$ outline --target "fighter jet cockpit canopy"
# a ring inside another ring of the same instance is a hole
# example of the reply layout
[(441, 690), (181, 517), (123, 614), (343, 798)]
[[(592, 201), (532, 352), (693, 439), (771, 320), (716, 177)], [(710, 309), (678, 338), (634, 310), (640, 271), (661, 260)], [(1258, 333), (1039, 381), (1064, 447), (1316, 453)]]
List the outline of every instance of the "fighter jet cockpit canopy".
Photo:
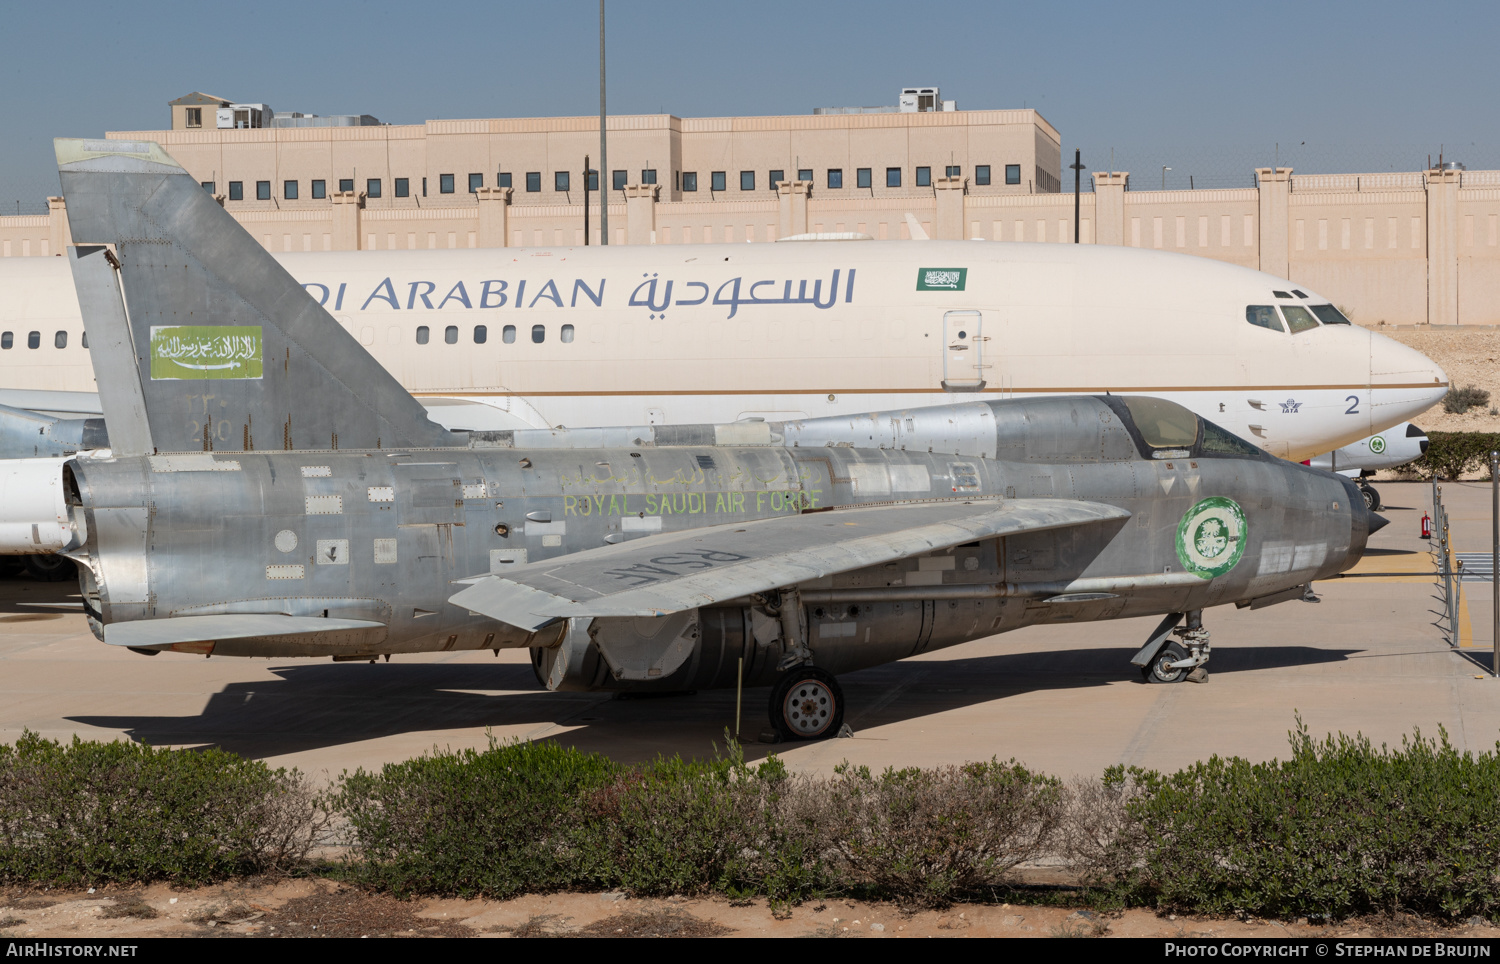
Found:
[(1129, 429), (1143, 456), (1154, 459), (1231, 456), (1255, 458), (1270, 458), (1263, 450), (1197, 415), (1175, 402), (1153, 396), (1105, 396), (1104, 400), (1115, 412)]

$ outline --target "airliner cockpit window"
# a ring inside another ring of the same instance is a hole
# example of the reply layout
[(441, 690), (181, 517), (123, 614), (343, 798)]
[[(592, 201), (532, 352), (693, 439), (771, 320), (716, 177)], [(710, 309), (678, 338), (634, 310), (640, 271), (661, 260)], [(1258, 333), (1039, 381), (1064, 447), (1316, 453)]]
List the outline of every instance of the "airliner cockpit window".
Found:
[(1352, 325), (1351, 321), (1331, 303), (1322, 305), (1311, 305), (1310, 309), (1324, 325)]
[(1199, 418), (1181, 405), (1163, 399), (1146, 396), (1126, 396), (1123, 400), (1144, 442), (1153, 449), (1165, 448), (1189, 449), (1197, 442)]
[(1302, 307), (1288, 305), (1281, 308), (1291, 332), (1295, 334), (1318, 327), (1318, 322), (1308, 310)]
[(1285, 332), (1274, 306), (1256, 305), (1251, 305), (1246, 307), (1246, 319), (1249, 324), (1279, 332)]

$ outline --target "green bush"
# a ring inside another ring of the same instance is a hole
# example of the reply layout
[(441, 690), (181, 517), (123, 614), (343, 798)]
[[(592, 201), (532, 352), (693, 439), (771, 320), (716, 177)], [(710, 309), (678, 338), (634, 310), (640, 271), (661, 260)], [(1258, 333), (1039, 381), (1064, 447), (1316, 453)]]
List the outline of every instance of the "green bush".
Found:
[(1429, 449), (1418, 459), (1410, 463), (1410, 467), (1424, 478), (1455, 480), (1472, 470), (1485, 468), (1491, 451), (1500, 449), (1500, 433), (1464, 432), (1431, 432), (1429, 436)]
[(163, 880), (197, 884), (238, 875), (285, 871), (303, 862), (327, 824), (317, 796), (298, 772), (278, 769), (219, 750), (175, 751), (126, 742), (54, 742), (27, 731), (12, 746), (0, 745), (0, 879), (8, 883), (76, 885)]
[(1453, 414), (1464, 414), (1471, 408), (1486, 406), (1490, 400), (1490, 393), (1473, 385), (1468, 385), (1461, 387), (1452, 387), (1445, 395), (1443, 401), (1444, 411)]
[(1259, 764), (1215, 757), (1168, 776), (1149, 771), (1112, 771), (1104, 783), (1131, 787), (1122, 797), (1126, 825), (1104, 848), (1095, 868), (1113, 862), (1112, 883), (1128, 901), (1199, 913), (1338, 917), (1397, 908), (1452, 917), (1495, 914), (1500, 908), (1500, 754), (1458, 753), (1443, 732), (1437, 741), (1414, 736), (1397, 749), (1374, 748), (1366, 737), (1331, 736), (1320, 742), (1311, 738), (1300, 722), (1292, 737), (1292, 759)]

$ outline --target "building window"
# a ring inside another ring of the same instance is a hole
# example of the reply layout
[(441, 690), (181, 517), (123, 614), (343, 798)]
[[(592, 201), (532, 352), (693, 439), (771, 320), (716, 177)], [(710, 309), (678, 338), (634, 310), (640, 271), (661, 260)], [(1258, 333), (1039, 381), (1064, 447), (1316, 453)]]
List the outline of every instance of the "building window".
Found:
[(976, 185), (989, 185), (991, 182), (991, 170), (989, 165), (979, 165), (974, 168)]
[(0, 349), (9, 350), (13, 348), (14, 342), (14, 338), (13, 333), (9, 331), (5, 331), (0, 336)]
[(366, 193), (368, 198), (380, 198), (382, 195), (381, 179), (367, 179), (367, 191)]
[(1019, 185), (1021, 182), (1021, 166), (1018, 164), (1009, 164), (1005, 166), (1005, 183), (1009, 185)]
[(856, 172), (856, 180), (858, 188), (867, 189), (872, 187), (872, 169), (868, 168), (859, 168)]
[(901, 168), (887, 168), (885, 181), (888, 188), (894, 188), (901, 187)]
[(38, 349), (40, 345), (40, 333), (37, 331), (32, 331), (28, 333), (27, 345), (29, 349)]
[(554, 173), (554, 190), (558, 192), (568, 192), (570, 189), (570, 172), (566, 171), (558, 171)]
[(396, 178), (394, 182), (394, 192), (396, 197), (405, 198), (410, 196), (410, 186), (408, 178)]
[(641, 172), (641, 184), (652, 185), (657, 184), (657, 173), (656, 169), (643, 169)]
[(425, 176), (422, 179), (422, 187), (421, 192), (423, 197), (428, 196), (428, 180)]
[(501, 188), (512, 188), (512, 176), (510, 172), (499, 172), (497, 175), (497, 186)]
[(229, 200), (234, 201), (239, 201), (243, 199), (243, 183), (239, 181), (231, 181), (229, 184)]
[(186, 127), (191, 128), (198, 128), (202, 126), (202, 108), (186, 108)]
[(299, 196), (299, 182), (295, 180), (284, 181), (283, 196), (285, 200), (296, 200)]
[(755, 191), (755, 175), (753, 171), (742, 171), (740, 174), (740, 191)]
[(454, 174), (440, 174), (440, 194), (454, 194)]
[(343, 178), (339, 180), (339, 192), (344, 193), (353, 192), (354, 188), (354, 182), (352, 178)]
[(68, 340), (68, 332), (60, 330), (55, 333), (54, 340), (54, 346), (58, 349), (66, 349)]
[(468, 187), (469, 193), (474, 194), (483, 186), (483, 177), (482, 173), (470, 173), (468, 177)]
[(828, 189), (841, 189), (843, 185), (842, 169), (827, 169), (826, 176), (826, 181)]
[(931, 187), (931, 167), (916, 167), (916, 186), (923, 187)]
[(532, 342), (539, 344), (545, 341), (545, 325), (533, 325), (531, 335)]
[(458, 340), (458, 330), (457, 326), (450, 325), (445, 328), (444, 338), (445, 344), (456, 344)]
[(541, 191), (541, 172), (527, 172), (526, 177), (526, 191), (532, 193), (536, 193)]
[(311, 181), (311, 197), (314, 199), (326, 199), (326, 181), (321, 179)]
[(475, 344), (485, 344), (487, 341), (487, 325), (476, 325), (473, 331), (473, 339)]
[(768, 174), (768, 187), (772, 190), (776, 190), (779, 183), (785, 181), (785, 170), (771, 170)]
[(211, 195), (216, 194), (216, 183), (212, 181), (201, 182), (202, 188)]
[(720, 192), (727, 190), (727, 180), (726, 173), (721, 171), (711, 172), (711, 191)]
[(947, 165), (945, 171), (945, 176), (950, 177), (956, 177), (961, 176), (961, 166)]
[(271, 200), (271, 186), (268, 180), (256, 181), (256, 196), (257, 200)]
[(626, 170), (614, 170), (611, 177), (612, 189), (618, 191), (623, 191), (627, 183)]
[(416, 334), (416, 343), (420, 345), (428, 344), (430, 335), (430, 330), (426, 325), (417, 327)]
[(564, 343), (570, 343), (574, 341), (575, 330), (573, 325), (566, 324), (561, 327), (560, 340)]
[(503, 327), (502, 336), (502, 341), (506, 344), (513, 344), (516, 340), (516, 327), (513, 325), (507, 325)]
[(599, 191), (599, 172), (591, 168), (588, 172), (588, 179), (587, 190), (595, 192)]
[(799, 181), (812, 182), (813, 178), (813, 169), (799, 169), (797, 173), (798, 179)]
[(682, 172), (682, 192), (696, 192), (698, 188), (696, 172)]

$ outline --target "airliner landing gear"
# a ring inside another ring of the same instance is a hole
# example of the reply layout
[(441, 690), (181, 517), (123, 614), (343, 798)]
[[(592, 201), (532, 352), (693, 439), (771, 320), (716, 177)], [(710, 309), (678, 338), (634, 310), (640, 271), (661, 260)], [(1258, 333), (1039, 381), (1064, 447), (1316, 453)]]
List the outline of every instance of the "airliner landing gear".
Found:
[(1376, 489), (1362, 478), (1355, 480), (1359, 488), (1369, 511), (1374, 512), (1384, 509), (1380, 495)]
[(1206, 682), (1209, 676), (1205, 666), (1210, 657), (1211, 645), (1209, 632), (1202, 626), (1201, 611), (1186, 612), (1186, 625), (1180, 628), (1176, 626), (1183, 614), (1170, 614), (1131, 663), (1140, 667), (1143, 679), (1148, 683), (1176, 683), (1185, 679), (1194, 682)]
[(840, 686), (831, 674), (812, 666), (801, 666), (786, 673), (772, 689), (769, 704), (770, 723), (783, 740), (813, 740), (835, 735), (841, 727), (844, 713), (844, 697)]

